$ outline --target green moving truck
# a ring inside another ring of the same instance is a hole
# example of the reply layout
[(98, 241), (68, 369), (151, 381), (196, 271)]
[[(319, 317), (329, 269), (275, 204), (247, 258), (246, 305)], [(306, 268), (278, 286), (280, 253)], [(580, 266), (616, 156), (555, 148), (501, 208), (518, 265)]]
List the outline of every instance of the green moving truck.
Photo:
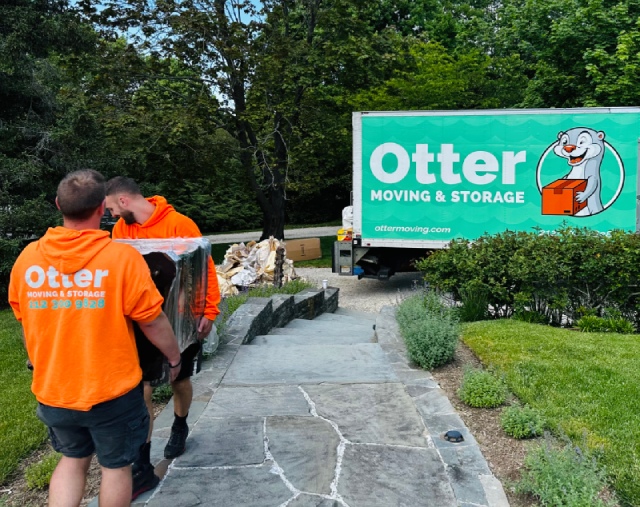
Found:
[(640, 108), (579, 108), (575, 109), (537, 109), (450, 111), (353, 112), (353, 230), (350, 238), (335, 243), (333, 271), (341, 274), (385, 279), (397, 272), (409, 269), (412, 260), (423, 257), (429, 250), (443, 248), (454, 238), (474, 239), (484, 234), (498, 233), (507, 230), (552, 233), (563, 225), (586, 227), (605, 233), (615, 229), (638, 231), (638, 178), (640, 123)]

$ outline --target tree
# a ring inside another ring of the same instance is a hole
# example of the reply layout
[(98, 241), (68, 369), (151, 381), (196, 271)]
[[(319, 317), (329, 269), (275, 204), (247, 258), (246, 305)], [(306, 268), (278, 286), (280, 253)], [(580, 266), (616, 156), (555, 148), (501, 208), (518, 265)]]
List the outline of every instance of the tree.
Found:
[[(180, 60), (209, 84), (226, 109), (229, 119), (224, 128), (238, 141), (241, 164), (263, 214), (263, 238), (272, 235), (282, 239), (284, 233), (286, 194), (296, 149), (310, 139), (305, 119), (310, 118), (314, 107), (323, 101), (320, 88), (340, 90), (334, 101), (338, 102), (343, 91), (358, 86), (368, 86), (388, 64), (384, 56), (389, 45), (384, 36), (364, 21), (370, 18), (371, 3), (363, 0), (265, 0), (258, 9), (250, 1), (202, 0), (148, 2), (141, 0), (112, 0), (98, 15), (89, 0), (83, 3), (86, 12), (98, 19), (103, 27), (140, 28), (132, 37), (142, 50)], [(304, 174), (301, 164), (296, 171)]]
[(517, 76), (505, 76), (499, 81), (493, 78), (497, 66), (490, 57), (477, 50), (466, 50), (450, 51), (437, 42), (425, 42), (414, 38), (407, 55), (407, 64), (379, 86), (364, 91), (354, 97), (353, 102), (355, 110), (435, 110), (495, 108), (508, 106), (511, 98), (507, 90), (513, 90)]

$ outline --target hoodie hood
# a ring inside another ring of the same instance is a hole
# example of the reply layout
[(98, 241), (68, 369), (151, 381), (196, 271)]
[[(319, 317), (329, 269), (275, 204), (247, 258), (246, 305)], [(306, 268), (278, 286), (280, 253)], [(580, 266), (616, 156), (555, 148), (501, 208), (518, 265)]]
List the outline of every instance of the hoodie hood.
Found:
[(155, 205), (155, 209), (153, 213), (149, 219), (143, 223), (140, 227), (145, 228), (152, 227), (161, 221), (164, 217), (170, 213), (175, 211), (172, 205), (168, 204), (167, 200), (161, 196), (154, 196), (146, 199), (150, 202)]
[(78, 230), (69, 229), (64, 227), (49, 228), (47, 232), (37, 243), (37, 248), (48, 262), (57, 269), (60, 273), (67, 274), (75, 273), (81, 269), (111, 242), (108, 232), (96, 229)]

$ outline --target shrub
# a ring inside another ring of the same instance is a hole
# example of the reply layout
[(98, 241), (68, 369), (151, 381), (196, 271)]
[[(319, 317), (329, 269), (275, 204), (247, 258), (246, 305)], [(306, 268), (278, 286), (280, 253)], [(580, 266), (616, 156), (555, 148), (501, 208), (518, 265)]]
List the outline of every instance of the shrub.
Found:
[(40, 461), (32, 464), (27, 467), (25, 471), (25, 477), (28, 489), (44, 489), (49, 485), (53, 472), (61, 458), (62, 455), (56, 452), (51, 452), (43, 457)]
[(600, 496), (606, 484), (604, 471), (598, 467), (595, 457), (587, 451), (567, 443), (562, 448), (553, 448), (548, 438), (544, 445), (533, 447), (525, 458), (525, 468), (522, 474), (520, 481), (516, 483), (516, 492), (535, 496), (542, 506), (567, 507), (597, 507), (614, 506), (616, 502), (603, 500)]
[(488, 288), (478, 281), (472, 281), (459, 291), (460, 295), (461, 305), (458, 309), (458, 315), (461, 322), (473, 322), (487, 319), (489, 315), (489, 293)]
[(501, 418), (501, 425), (506, 434), (517, 439), (523, 439), (536, 437), (543, 434), (545, 424), (543, 419), (539, 412), (527, 406), (523, 407), (517, 406), (512, 406), (504, 409)]
[(460, 399), (466, 404), (472, 407), (481, 408), (491, 408), (499, 406), (505, 402), (507, 394), (507, 389), (503, 380), (498, 378), (486, 371), (478, 369), (469, 368), (464, 372), (462, 384), (458, 392)]
[(626, 334), (630, 334), (635, 332), (635, 327), (633, 323), (622, 317), (600, 317), (593, 315), (586, 315), (577, 320), (575, 324), (581, 332), (608, 332)]
[[(416, 267), (424, 273), (425, 281), (434, 289), (451, 293), (457, 302), (463, 301), (465, 288), (474, 283), (486, 287), (490, 314), (496, 318), (509, 317), (519, 310), (533, 311), (548, 316), (548, 323), (560, 325), (567, 321), (573, 322), (579, 318), (607, 307), (616, 308), (620, 315), (640, 327), (640, 296), (636, 289), (640, 282), (640, 235), (618, 230), (606, 235), (585, 228), (561, 227), (552, 234), (537, 232), (505, 232), (481, 237), (474, 241), (453, 240), (446, 249), (439, 250), (416, 263)], [(612, 325), (621, 325), (626, 330), (629, 326), (616, 321)], [(524, 314), (524, 318), (536, 318), (534, 314)]]
[(453, 359), (459, 335), (459, 325), (452, 309), (443, 304), (439, 296), (432, 292), (428, 292), (405, 299), (398, 308), (397, 319), (401, 333), (406, 343), (409, 357), (413, 362), (425, 369), (430, 369), (445, 364)]

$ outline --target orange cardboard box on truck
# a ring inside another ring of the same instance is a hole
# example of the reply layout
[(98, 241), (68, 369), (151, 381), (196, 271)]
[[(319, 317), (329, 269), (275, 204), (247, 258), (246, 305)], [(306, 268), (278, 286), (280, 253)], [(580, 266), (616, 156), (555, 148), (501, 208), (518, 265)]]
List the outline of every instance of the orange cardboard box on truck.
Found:
[(574, 215), (584, 208), (587, 204), (586, 200), (580, 204), (576, 200), (576, 196), (577, 192), (583, 192), (586, 188), (587, 180), (583, 179), (560, 179), (542, 188), (542, 215)]

